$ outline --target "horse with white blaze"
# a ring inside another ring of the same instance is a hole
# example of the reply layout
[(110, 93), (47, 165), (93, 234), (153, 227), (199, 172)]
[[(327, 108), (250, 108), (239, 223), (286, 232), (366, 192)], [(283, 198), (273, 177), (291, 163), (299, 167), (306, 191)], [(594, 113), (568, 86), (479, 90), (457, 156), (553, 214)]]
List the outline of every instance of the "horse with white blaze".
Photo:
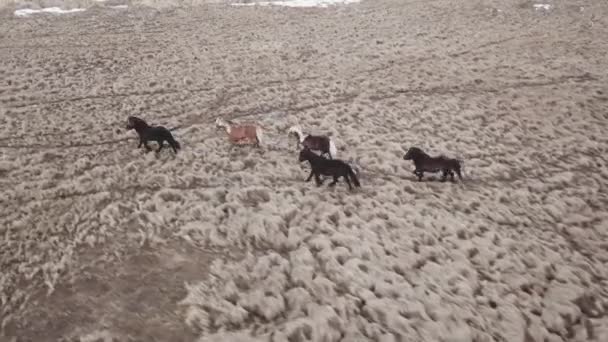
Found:
[(296, 135), (298, 139), (298, 148), (300, 144), (305, 148), (311, 150), (320, 151), (322, 155), (327, 154), (329, 157), (329, 159), (334, 159), (337, 154), (337, 149), (332, 139), (325, 135), (318, 135), (304, 134), (299, 126), (295, 125), (288, 129), (288, 135)]

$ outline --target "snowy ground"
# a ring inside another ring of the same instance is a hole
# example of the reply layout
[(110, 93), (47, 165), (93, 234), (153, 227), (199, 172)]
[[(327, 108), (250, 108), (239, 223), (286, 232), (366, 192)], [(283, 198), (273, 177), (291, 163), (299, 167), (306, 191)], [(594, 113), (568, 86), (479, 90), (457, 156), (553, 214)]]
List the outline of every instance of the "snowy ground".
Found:
[[(320, 8), (211, 4), (192, 7), (142, 6), (128, 1), (89, 7), (77, 14), (16, 16), (9, 5), (0, 14), (0, 319), (4, 336), (22, 341), (96, 340), (187, 341), (608, 341), (608, 140), (607, 4), (604, 0), (552, 1), (549, 9), (537, 10), (530, 1), (424, 1), (380, 0)], [(308, 173), (297, 161), (297, 152), (285, 129), (297, 122), (310, 132), (331, 133), (340, 149), (338, 157), (360, 166), (362, 188), (351, 193), (343, 183), (332, 189), (302, 182)], [(414, 181), (411, 164), (401, 159), (407, 148), (412, 146), (465, 159), (465, 184)], [(159, 156), (136, 149), (135, 133), (124, 129), (128, 114), (171, 127), (184, 149), (175, 157), (167, 148)], [(261, 152), (250, 148), (230, 149), (225, 135), (211, 124), (217, 116), (262, 123), (269, 143)], [(121, 11), (107, 7), (125, 4)]]

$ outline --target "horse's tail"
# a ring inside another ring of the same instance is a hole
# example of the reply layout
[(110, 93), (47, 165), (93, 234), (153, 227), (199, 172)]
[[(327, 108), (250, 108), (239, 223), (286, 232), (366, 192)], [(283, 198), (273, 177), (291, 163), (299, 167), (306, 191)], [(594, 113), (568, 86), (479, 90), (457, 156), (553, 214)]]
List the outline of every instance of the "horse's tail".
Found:
[(261, 146), (262, 146), (263, 142), (263, 129), (260, 127), (262, 126), (256, 126), (255, 133), (256, 131), (256, 140), (258, 145)]
[(337, 154), (337, 149), (333, 141), (333, 139), (329, 138), (329, 151), (332, 159), (335, 159)]
[(355, 186), (360, 187), (361, 187), (360, 183), (355, 172), (353, 170), (351, 166), (348, 166), (348, 173), (349, 177), (353, 182)]

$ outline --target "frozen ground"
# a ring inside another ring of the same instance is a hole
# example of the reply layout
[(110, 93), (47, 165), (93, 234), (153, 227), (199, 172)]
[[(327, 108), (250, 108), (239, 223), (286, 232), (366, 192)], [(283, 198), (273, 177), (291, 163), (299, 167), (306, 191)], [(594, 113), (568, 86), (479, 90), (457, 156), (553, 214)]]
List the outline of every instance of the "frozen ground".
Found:
[[(107, 5), (130, 5), (122, 10), (73, 3), (84, 13), (14, 17), (15, 7), (6, 6), (0, 14), (0, 314), (4, 339), (22, 341), (195, 341), (608, 341), (608, 144), (607, 4), (604, 0), (551, 1), (549, 10), (536, 10), (532, 1), (426, 1), (378, 0), (325, 8), (209, 5), (145, 7), (133, 2), (112, 2)], [(302, 182), (308, 173), (296, 162), (297, 152), (284, 131), (295, 122), (312, 132), (331, 133), (340, 149), (339, 157), (361, 166), (362, 189), (349, 194), (344, 183), (332, 189)], [(415, 182), (411, 165), (400, 158), (411, 145), (465, 159), (466, 183)], [(124, 129), (128, 114), (171, 127), (184, 148), (176, 158), (167, 148), (158, 157), (136, 149), (135, 134)], [(225, 135), (211, 125), (216, 116), (261, 122), (271, 143), (262, 152), (247, 148), (230, 149)]]
[(359, 2), (359, 0), (286, 0), (284, 1), (238, 1), (233, 3), (233, 5), (240, 6), (253, 6), (257, 5), (266, 6), (273, 5), (277, 6), (296, 7), (320, 7), (325, 8), (332, 5), (344, 5)]

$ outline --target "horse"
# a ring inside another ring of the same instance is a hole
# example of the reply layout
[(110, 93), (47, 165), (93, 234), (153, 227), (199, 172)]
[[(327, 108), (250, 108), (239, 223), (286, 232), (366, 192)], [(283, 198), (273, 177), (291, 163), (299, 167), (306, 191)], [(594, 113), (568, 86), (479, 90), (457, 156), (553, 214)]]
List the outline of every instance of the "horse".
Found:
[(147, 151), (151, 151), (151, 149), (148, 145), (148, 141), (156, 141), (159, 146), (157, 153), (162, 150), (164, 141), (167, 141), (176, 155), (181, 146), (174, 138), (170, 131), (166, 128), (162, 126), (149, 126), (143, 119), (133, 116), (128, 116), (126, 128), (128, 130), (134, 129), (137, 133), (139, 137), (139, 144), (137, 148), (141, 148), (143, 144)]
[(311, 150), (320, 151), (322, 155), (328, 155), (329, 159), (333, 159), (337, 155), (337, 150), (335, 145), (332, 139), (327, 136), (323, 135), (318, 135), (304, 134), (299, 126), (293, 126), (288, 129), (288, 135), (296, 135), (298, 139), (298, 148), (300, 144), (305, 148), (307, 148)]
[(462, 182), (461, 170), (463, 163), (461, 160), (449, 158), (442, 155), (433, 158), (417, 147), (411, 147), (403, 157), (404, 160), (413, 160), (415, 167), (414, 174), (418, 177), (418, 181), (421, 181), (424, 174), (424, 172), (434, 173), (438, 172), (442, 172), (441, 182), (445, 182), (449, 174), (452, 182), (454, 181), (454, 171)]
[(262, 128), (258, 125), (254, 124), (236, 124), (231, 121), (226, 121), (221, 118), (217, 118), (215, 122), (217, 128), (221, 128), (225, 129), (228, 135), (230, 142), (236, 145), (240, 145), (251, 144), (255, 145), (256, 147), (260, 147), (263, 142), (263, 132)]
[(355, 173), (349, 165), (343, 161), (336, 159), (328, 159), (318, 155), (307, 148), (305, 148), (300, 151), (299, 158), (299, 162), (308, 161), (311, 167), (311, 172), (305, 182), (309, 182), (314, 175), (317, 186), (321, 186), (323, 182), (320, 177), (321, 175), (326, 176), (333, 176), (333, 181), (328, 186), (334, 186), (338, 181), (339, 177), (343, 177), (351, 191), (353, 188), (350, 181), (352, 181), (356, 187), (361, 187), (360, 183)]

